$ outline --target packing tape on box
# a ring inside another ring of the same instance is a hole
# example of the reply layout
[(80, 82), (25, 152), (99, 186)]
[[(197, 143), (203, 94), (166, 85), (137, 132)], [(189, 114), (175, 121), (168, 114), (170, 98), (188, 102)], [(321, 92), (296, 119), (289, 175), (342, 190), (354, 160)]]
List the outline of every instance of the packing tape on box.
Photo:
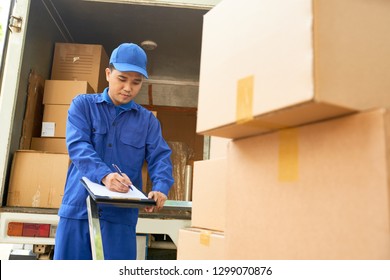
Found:
[(210, 242), (210, 240), (211, 232), (209, 231), (202, 231), (200, 234), (200, 244), (202, 245), (209, 246)]
[(298, 131), (295, 129), (285, 129), (285, 126), (276, 123), (268, 122), (254, 118), (253, 111), (254, 75), (237, 80), (236, 123), (242, 126), (252, 127), (263, 131), (272, 130), (280, 130), (279, 135), (279, 181), (284, 182), (293, 182), (298, 180), (298, 171), (299, 167), (298, 158)]
[(299, 156), (298, 133), (298, 129), (285, 129), (280, 131), (279, 132), (279, 162), (278, 160), (279, 165), (278, 169), (279, 181), (284, 182), (294, 182), (298, 180), (299, 170)]
[(237, 82), (236, 111), (236, 119), (237, 123), (244, 123), (249, 121), (253, 119), (253, 101), (254, 81), (254, 77), (253, 75), (238, 80)]
[(236, 105), (236, 122), (238, 125), (258, 129), (261, 131), (266, 131), (280, 129), (284, 128), (285, 126), (279, 124), (257, 119), (254, 118), (253, 113), (253, 106), (254, 84), (254, 76), (253, 75), (240, 79), (237, 82)]

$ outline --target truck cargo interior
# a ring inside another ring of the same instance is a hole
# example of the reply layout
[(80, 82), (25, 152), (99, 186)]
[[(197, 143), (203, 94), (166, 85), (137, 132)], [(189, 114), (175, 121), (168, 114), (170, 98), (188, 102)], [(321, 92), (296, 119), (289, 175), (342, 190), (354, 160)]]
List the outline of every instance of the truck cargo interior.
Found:
[[(158, 46), (153, 50), (147, 50), (149, 79), (144, 84), (142, 91), (137, 97), (136, 101), (149, 109), (157, 112), (157, 116), (162, 125), (165, 138), (180, 149), (189, 150), (189, 161), (203, 159), (203, 137), (196, 135), (196, 114), (202, 27), (202, 19), (207, 9), (113, 3), (95, 1), (65, 0), (42, 0), (32, 1), (28, 17), (27, 32), (23, 56), (23, 63), (20, 78), (18, 102), (13, 133), (17, 135), (22, 133), (22, 129), (27, 99), (27, 91), (31, 70), (46, 80), (51, 79), (51, 69), (55, 44), (58, 42), (102, 45), (108, 55), (119, 44), (123, 42), (132, 42), (140, 44), (144, 41), (153, 40)], [(19, 140), (22, 136), (13, 138), (12, 151), (17, 150), (20, 146)]]
[[(26, 99), (29, 72), (34, 70), (45, 79), (50, 79), (55, 42), (90, 44), (99, 44), (103, 46), (108, 55), (120, 42), (132, 42), (140, 44), (147, 40), (153, 40), (158, 46), (153, 50), (147, 51), (149, 79), (144, 85), (142, 91), (137, 98), (137, 102), (157, 111), (168, 141), (186, 142), (195, 150), (194, 159), (203, 159), (203, 137), (195, 135), (196, 114), (202, 28), (202, 19), (207, 10), (191, 8), (111, 3), (95, 1), (65, 0), (31, 1), (20, 84), (18, 113), (16, 112), (19, 125), (15, 127), (14, 133), (20, 133)], [(19, 143), (13, 143), (15, 149)]]

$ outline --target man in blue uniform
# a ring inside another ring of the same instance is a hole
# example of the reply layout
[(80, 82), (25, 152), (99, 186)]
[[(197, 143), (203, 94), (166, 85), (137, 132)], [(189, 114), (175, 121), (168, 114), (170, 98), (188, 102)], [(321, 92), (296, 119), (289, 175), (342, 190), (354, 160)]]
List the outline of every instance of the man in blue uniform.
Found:
[[(142, 167), (145, 159), (148, 164), (148, 170), (153, 186), (152, 191), (147, 195), (156, 201), (156, 206), (145, 208), (148, 212), (160, 210), (163, 206), (170, 188), (173, 184), (172, 165), (170, 158), (171, 150), (162, 136), (160, 124), (156, 117), (149, 111), (132, 101), (140, 91), (144, 78), (148, 78), (147, 69), (147, 57), (142, 48), (132, 43), (123, 43), (111, 53), (109, 68), (105, 70), (109, 87), (99, 94), (83, 94), (74, 98), (68, 112), (66, 140), (71, 163), (68, 171), (63, 200), (59, 212), (60, 219), (56, 233), (54, 259), (92, 259), (86, 203), (87, 192), (79, 180), (84, 176), (94, 182), (102, 184), (110, 190), (120, 192), (128, 192), (130, 184), (142, 187)], [(117, 207), (106, 205), (99, 205), (99, 212), (105, 259), (136, 259), (136, 227), (138, 216), (138, 209)], [(113, 167), (113, 163), (119, 166), (123, 174), (119, 174)]]

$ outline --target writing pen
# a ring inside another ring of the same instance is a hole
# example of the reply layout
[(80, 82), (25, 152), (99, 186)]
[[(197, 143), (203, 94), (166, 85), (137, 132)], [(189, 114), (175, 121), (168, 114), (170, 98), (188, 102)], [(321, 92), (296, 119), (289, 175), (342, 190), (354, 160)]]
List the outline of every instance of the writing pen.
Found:
[[(123, 177), (122, 171), (120, 169), (116, 164), (112, 164), (112, 165), (121, 176)], [(131, 185), (128, 186), (132, 191), (133, 189)]]

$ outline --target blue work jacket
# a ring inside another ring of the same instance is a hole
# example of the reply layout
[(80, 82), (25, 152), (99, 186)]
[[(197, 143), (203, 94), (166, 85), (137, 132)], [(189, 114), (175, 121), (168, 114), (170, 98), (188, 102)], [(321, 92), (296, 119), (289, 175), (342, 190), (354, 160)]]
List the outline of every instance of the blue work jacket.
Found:
[[(63, 199), (59, 211), (59, 216), (76, 219), (87, 219), (86, 199), (88, 194), (80, 180), (84, 176), (94, 182), (99, 183), (108, 174), (115, 171), (111, 164), (117, 164), (123, 172), (127, 174), (135, 186), (142, 190), (142, 167), (145, 160), (148, 164), (148, 171), (155, 191), (159, 191), (167, 195), (174, 181), (172, 175), (171, 150), (162, 136), (160, 124), (156, 117), (149, 111), (133, 101), (120, 107), (115, 106), (111, 101), (108, 95), (108, 88), (101, 94), (82, 94), (74, 98), (69, 109), (66, 130), (66, 142), (71, 162), (68, 170)], [(138, 217), (138, 209), (118, 207), (107, 205), (99, 205), (99, 214), (100, 218), (116, 223), (136, 225)]]

